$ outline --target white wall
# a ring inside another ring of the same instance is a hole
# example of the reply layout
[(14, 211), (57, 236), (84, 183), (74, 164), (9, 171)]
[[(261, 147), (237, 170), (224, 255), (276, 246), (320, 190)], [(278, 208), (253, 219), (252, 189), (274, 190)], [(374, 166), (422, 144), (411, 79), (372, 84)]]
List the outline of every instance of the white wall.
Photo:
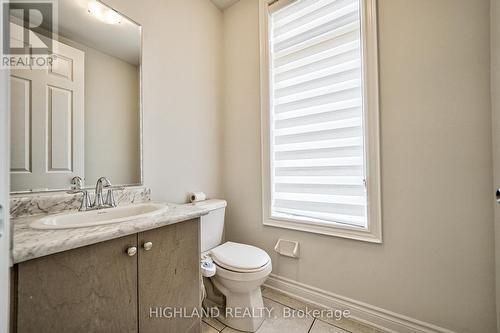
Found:
[[(229, 203), (227, 211), (227, 235), (230, 240), (244, 242), (260, 246), (272, 255), (274, 273), (306, 284), (460, 332), (492, 332), (496, 331), (495, 310), (492, 187), (492, 157), (489, 85), (489, 0), (384, 0), (378, 2), (380, 57), (382, 184), (384, 245), (380, 245), (262, 226), (261, 205), (258, 8), (258, 0), (242, 0), (224, 12), (224, 191)], [(301, 241), (301, 259), (277, 258), (272, 249), (278, 237)]]
[(209, 196), (216, 197), (221, 196), (221, 101), (222, 13), (209, 0), (166, 0), (162, 1), (148, 0), (111, 0), (106, 2), (143, 26), (143, 86), (144, 128), (144, 166), (145, 184), (152, 188), (153, 199), (174, 202), (185, 202), (189, 191), (206, 191)]

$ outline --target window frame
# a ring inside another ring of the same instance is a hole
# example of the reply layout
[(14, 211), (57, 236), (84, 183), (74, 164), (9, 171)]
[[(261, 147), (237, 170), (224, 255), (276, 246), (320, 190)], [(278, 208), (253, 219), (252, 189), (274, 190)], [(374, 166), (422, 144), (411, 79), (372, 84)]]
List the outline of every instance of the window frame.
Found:
[(339, 223), (328, 226), (306, 222), (302, 220), (271, 216), (272, 190), (271, 172), (272, 168), (271, 147), (271, 100), (269, 36), (269, 19), (270, 13), (269, 6), (271, 2), (275, 11), (297, 0), (259, 0), (260, 70), (261, 120), (262, 176), (262, 214), (263, 225), (357, 240), (375, 243), (382, 243), (382, 231), (380, 156), (379, 102), (378, 55), (377, 22), (377, 0), (360, 0), (362, 44), (363, 78), (364, 161), (367, 192), (367, 228), (362, 228)]

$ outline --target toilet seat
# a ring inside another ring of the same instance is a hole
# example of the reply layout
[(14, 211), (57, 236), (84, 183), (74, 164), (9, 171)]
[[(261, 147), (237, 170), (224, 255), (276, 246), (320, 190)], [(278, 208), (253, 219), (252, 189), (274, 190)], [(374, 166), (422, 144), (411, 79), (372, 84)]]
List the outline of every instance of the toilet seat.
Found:
[(272, 265), (270, 261), (265, 266), (261, 268), (261, 270), (253, 272), (244, 272), (246, 273), (231, 271), (233, 270), (226, 269), (220, 266), (217, 267), (215, 278), (220, 279), (222, 278), (228, 280), (234, 281), (240, 283), (247, 283), (249, 282), (254, 283), (259, 280), (266, 279), (272, 270)]
[(239, 273), (252, 273), (266, 270), (267, 266), (271, 259), (267, 253), (261, 249), (250, 245), (231, 242), (227, 242), (218, 246), (210, 251), (211, 257), (218, 267), (222, 267), (223, 269)]

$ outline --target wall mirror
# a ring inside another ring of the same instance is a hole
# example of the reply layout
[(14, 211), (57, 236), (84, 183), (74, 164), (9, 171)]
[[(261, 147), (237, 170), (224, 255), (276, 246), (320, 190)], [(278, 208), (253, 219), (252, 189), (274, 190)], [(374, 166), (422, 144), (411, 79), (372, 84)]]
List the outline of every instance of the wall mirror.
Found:
[[(83, 178), (86, 187), (93, 187), (98, 177), (105, 176), (115, 185), (142, 185), (142, 162), (141, 125), (142, 121), (141, 84), (141, 26), (130, 19), (99, 1), (91, 0), (58, 0), (56, 4), (59, 15), (57, 23), (44, 21), (42, 25), (57, 26), (57, 33), (50, 29), (50, 33), (41, 32), (39, 38), (52, 38), (53, 60), (46, 68), (27, 68), (11, 70), (11, 193), (65, 190), (71, 188), (71, 179), (76, 176)], [(23, 18), (11, 13), (10, 34), (12, 43), (18, 34), (23, 34)]]

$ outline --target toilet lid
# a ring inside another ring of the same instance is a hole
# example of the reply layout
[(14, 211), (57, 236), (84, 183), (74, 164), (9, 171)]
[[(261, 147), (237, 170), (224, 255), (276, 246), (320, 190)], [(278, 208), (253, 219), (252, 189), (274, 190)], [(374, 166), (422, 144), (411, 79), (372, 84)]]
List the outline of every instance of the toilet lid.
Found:
[(215, 263), (227, 269), (238, 272), (245, 272), (254, 271), (266, 265), (270, 261), (270, 257), (266, 252), (259, 248), (249, 245), (231, 242), (227, 242), (211, 250), (211, 256)]

